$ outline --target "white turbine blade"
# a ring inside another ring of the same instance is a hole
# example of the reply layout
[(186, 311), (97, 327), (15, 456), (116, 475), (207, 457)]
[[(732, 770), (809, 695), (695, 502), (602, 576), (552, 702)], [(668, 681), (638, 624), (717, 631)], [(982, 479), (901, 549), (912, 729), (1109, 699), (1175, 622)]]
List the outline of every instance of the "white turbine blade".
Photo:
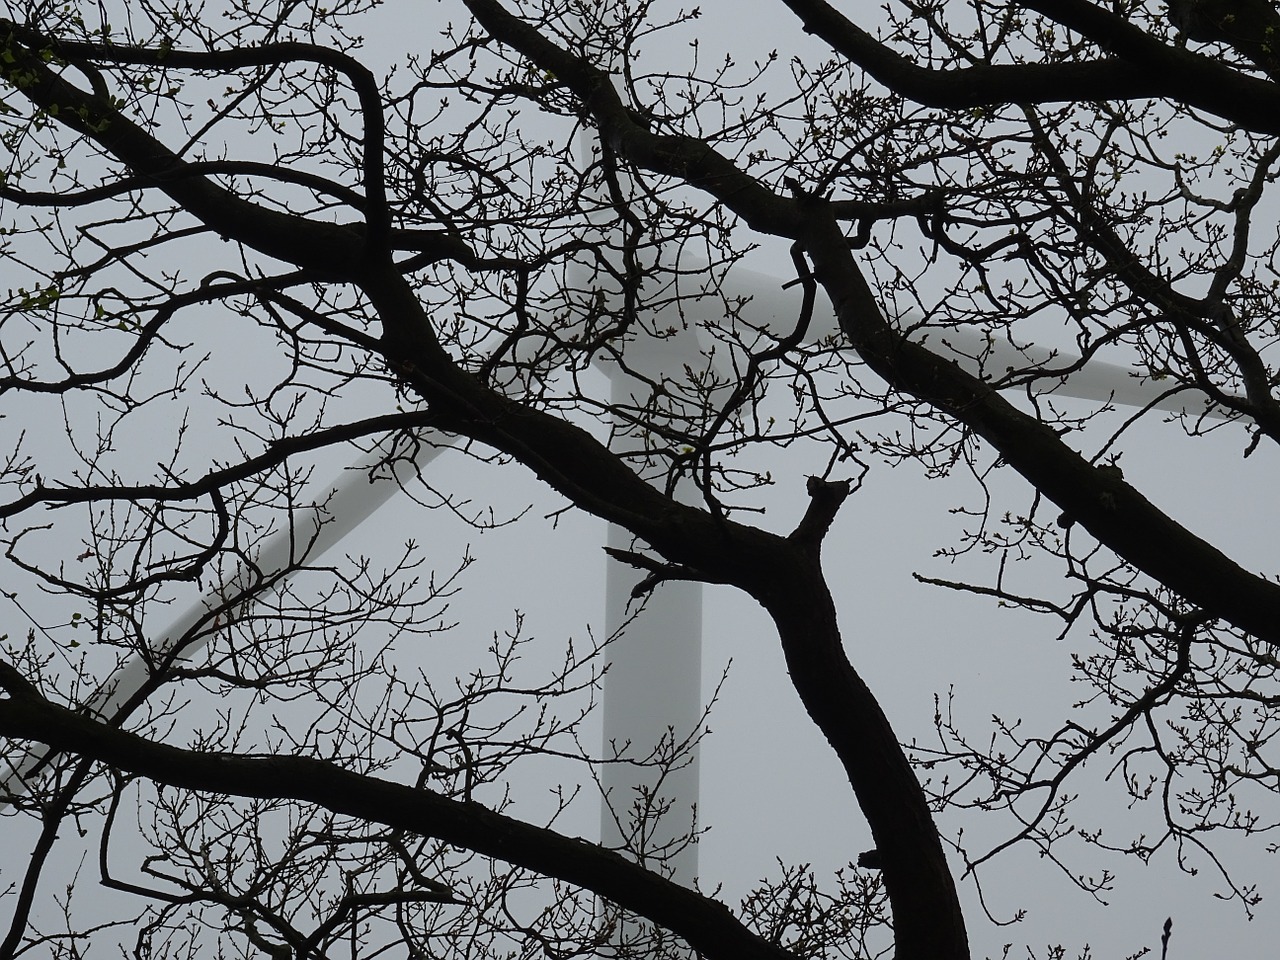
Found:
[[(305, 550), (308, 564), (318, 560), (373, 514), (447, 446), (422, 444), (414, 461), (399, 460), (389, 467), (384, 464), (387, 453), (379, 447), (343, 472), (330, 489), (323, 516), (274, 533), (261, 548), (254, 566), (267, 575), (286, 569), (297, 560), (296, 550)], [(136, 656), (117, 668), (83, 704), (101, 719), (118, 722), (128, 715), (130, 702), (152, 677), (152, 664), (165, 660), (217, 603), (217, 597), (234, 594), (248, 585), (253, 572), (245, 567), (220, 588), (212, 591), (174, 620), (159, 637), (150, 642), (148, 657)], [(0, 796), (24, 792), (27, 777), (53, 752), (42, 745), (35, 746), (0, 779)], [(207, 631), (184, 648), (176, 659), (189, 662), (204, 646), (212, 634)], [(383, 474), (372, 480), (374, 471)]]
[[(1063, 376), (1053, 388), (1037, 387), (1043, 395), (1070, 397), (1138, 409), (1145, 407), (1191, 417), (1224, 418), (1229, 412), (1211, 404), (1201, 392), (1188, 390), (1169, 395), (1169, 385), (1140, 375), (1136, 369), (1091, 358), (1081, 369)], [(926, 343), (933, 348), (940, 343), (956, 363), (972, 374), (989, 380), (1013, 370), (1027, 370), (1038, 367), (1048, 371), (1065, 369), (1079, 360), (1079, 355), (1030, 344), (1017, 346), (1003, 338), (988, 338), (973, 328), (958, 328), (930, 334)]]
[[(296, 551), (305, 549), (307, 563), (317, 561), (372, 515), (409, 481), (416, 470), (426, 465), (442, 451), (443, 447), (423, 444), (415, 462), (398, 461), (389, 467), (396, 475), (373, 478), (374, 471), (387, 472), (386, 452), (378, 448), (344, 471), (332, 486), (326, 504), (324, 518), (315, 517), (311, 524), (278, 531), (267, 540), (256, 557), (255, 568), (268, 574), (285, 569), (297, 561)], [(140, 689), (149, 677), (150, 667), (139, 657), (117, 670), (85, 703), (100, 716), (109, 718)], [(166, 656), (211, 608), (212, 604), (202, 600), (176, 619), (151, 647), (153, 661)], [(245, 587), (253, 571), (244, 568), (215, 595), (231, 595)], [(179, 659), (190, 661), (207, 641), (207, 633), (203, 639), (184, 650)]]
[[(1040, 385), (1037, 389), (1052, 396), (1070, 397), (1138, 409), (1146, 407), (1189, 417), (1225, 418), (1229, 412), (1209, 402), (1201, 392), (1189, 390), (1168, 395), (1171, 384), (1141, 376), (1137, 369), (1092, 358), (1084, 367), (1061, 378), (1055, 386)], [(939, 351), (970, 373), (989, 381), (1010, 371), (1041, 367), (1050, 371), (1068, 368), (1080, 359), (1078, 353), (1054, 350), (1033, 344), (1017, 345), (1005, 338), (988, 336), (976, 329), (965, 327), (932, 330), (922, 327), (912, 333), (912, 339)], [(798, 284), (785, 289), (780, 279), (734, 266), (720, 284), (724, 296), (751, 300), (741, 313), (745, 321), (779, 339), (793, 332), (801, 312), (802, 294)], [(805, 339), (810, 343), (838, 333), (836, 318), (824, 300), (815, 306)], [(697, 328), (703, 349), (711, 348), (712, 340), (703, 329)], [(909, 314), (898, 319), (898, 327), (907, 327), (920, 318)]]

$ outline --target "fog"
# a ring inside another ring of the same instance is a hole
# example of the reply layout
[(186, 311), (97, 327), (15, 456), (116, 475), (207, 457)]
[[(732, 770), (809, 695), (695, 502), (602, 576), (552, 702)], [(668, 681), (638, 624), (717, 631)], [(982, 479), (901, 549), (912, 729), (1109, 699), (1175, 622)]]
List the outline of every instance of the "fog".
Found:
[[(998, 606), (995, 600), (920, 583), (915, 574), (954, 581), (989, 582), (996, 560), (978, 550), (955, 559), (937, 555), (977, 521), (954, 511), (989, 509), (992, 517), (1029, 510), (1033, 491), (1008, 468), (984, 474), (985, 490), (964, 468), (938, 480), (914, 465), (891, 467), (869, 454), (861, 487), (846, 503), (824, 546), (825, 567), (838, 601), (848, 651), (904, 740), (935, 746), (934, 712), (940, 702), (974, 743), (985, 743), (993, 714), (1047, 736), (1086, 694), (1073, 678), (1072, 659), (1094, 642), (1079, 628), (1059, 642), (1053, 620)], [(471, 557), (440, 620), (458, 625), (420, 642), (422, 669), (447, 679), (471, 670), (495, 637), (517, 631), (527, 639), (520, 667), (534, 677), (555, 669), (569, 640), (585, 648), (609, 635), (605, 623), (606, 525), (567, 506), (521, 466), (486, 462), (451, 449), (434, 458), (424, 472), (431, 489), (405, 484), (424, 504), (449, 499), (451, 509), (428, 509), (399, 493), (339, 544), (336, 557), (376, 556), (410, 537), (423, 545), (427, 564), (446, 575)], [(772, 625), (754, 602), (726, 587), (707, 587), (704, 598), (702, 684), (704, 704), (715, 696), (700, 754), (698, 886), (734, 903), (781, 864), (809, 864), (825, 878), (873, 845), (840, 766), (792, 691)], [(1225, 883), (1204, 855), (1165, 848), (1147, 865), (1079, 843), (1066, 843), (1067, 868), (1096, 876), (1108, 868), (1118, 874), (1104, 906), (1074, 886), (1057, 866), (1023, 843), (981, 867), (982, 902), (972, 877), (961, 884), (975, 956), (1000, 957), (1005, 943), (1018, 943), (1010, 957), (1061, 943), (1072, 957), (1088, 943), (1095, 957), (1128, 957), (1157, 944), (1165, 917), (1175, 920), (1169, 960), (1216, 956), (1269, 958), (1280, 939), (1280, 920), (1268, 907), (1277, 893), (1270, 840), (1253, 836), (1213, 839), (1225, 863), (1268, 898), (1250, 923), (1239, 903), (1220, 900)], [(1279, 455), (1265, 447), (1243, 460), (1247, 435), (1235, 425), (1189, 440), (1180, 426), (1153, 416), (1123, 436), (1117, 449), (1127, 478), (1158, 506), (1250, 569), (1272, 570), (1280, 522), (1273, 500)], [(714, 1), (696, 28), (708, 54), (731, 49), (742, 59), (764, 56), (774, 44), (789, 52), (817, 50), (777, 3)], [(1111, 755), (1095, 757), (1069, 785), (1081, 823), (1103, 828), (1120, 846), (1130, 834), (1162, 830), (1158, 809), (1131, 808)], [(750, 495), (762, 527), (785, 533), (804, 512), (806, 475), (823, 472), (825, 453), (795, 448), (753, 451), (750, 467), (771, 473), (772, 485)], [(553, 810), (555, 786), (585, 786), (557, 828), (593, 840), (599, 837), (599, 806), (583, 764), (549, 761), (511, 785), (516, 812), (535, 820)], [(944, 832), (978, 855), (1017, 831), (1008, 816), (974, 811), (941, 817)], [(1010, 573), (1022, 594), (1061, 590), (1061, 569), (1035, 558)], [(408, 38), (375, 18), (368, 42), (375, 60), (394, 61)], [(1128, 414), (1116, 410), (1079, 432), (1075, 448), (1092, 453)], [(466, 16), (453, 4), (422, 5), (419, 42), (428, 42), (441, 22)], [(44, 887), (52, 891), (79, 866), (81, 851), (70, 837)], [(781, 250), (766, 246), (747, 260), (752, 269), (768, 271), (782, 260)], [(602, 749), (598, 710), (580, 731), (587, 751)], [(23, 860), (30, 837), (5, 837), (3, 861)], [(310, 479), (315, 490), (327, 490), (337, 474), (333, 456)], [(608, 395), (607, 377), (597, 370), (584, 376), (595, 397)], [(1108, 717), (1104, 703), (1082, 711), (1094, 725)], [(581, 418), (602, 440), (608, 425)], [(214, 335), (207, 343), (228, 351), (234, 344)], [(1025, 908), (1026, 918), (1012, 926), (998, 926)], [(1063, 398), (1062, 407), (1084, 411), (1083, 402)], [(33, 423), (51, 415), (32, 409)], [(648, 602), (662, 605), (663, 587)]]

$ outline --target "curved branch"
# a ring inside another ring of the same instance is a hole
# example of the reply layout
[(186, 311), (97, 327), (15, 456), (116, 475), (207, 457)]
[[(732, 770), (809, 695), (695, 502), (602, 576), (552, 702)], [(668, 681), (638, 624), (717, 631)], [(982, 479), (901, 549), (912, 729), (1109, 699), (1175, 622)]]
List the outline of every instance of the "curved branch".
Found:
[[(104, 93), (83, 91), (60, 76), (39, 53), (54, 46), (53, 40), (0, 18), (0, 34), (7, 55), (0, 63), (0, 77), (57, 122), (87, 137), (132, 170), (138, 177), (151, 179), (171, 199), (222, 236), (239, 241), (271, 257), (338, 277), (348, 277), (362, 260), (366, 246), (363, 226), (327, 223), (258, 206), (203, 176), (187, 176), (188, 163), (124, 114)], [(367, 202), (375, 202), (366, 185)]]
[(315, 44), (291, 41), (227, 50), (199, 51), (123, 46), (115, 44), (60, 40), (8, 21), (0, 21), (0, 30), (8, 30), (28, 45), (50, 50), (70, 61), (85, 60), (98, 63), (146, 65), (172, 69), (231, 70), (296, 61), (309, 62), (331, 68), (347, 78), (358, 97), (364, 129), (362, 161), (368, 241), (378, 249), (385, 245), (390, 226), (390, 214), (386, 198), (385, 170), (383, 160), (386, 135), (382, 101), (376, 78), (365, 65), (339, 50)]
[(451, 799), (435, 792), (351, 772), (327, 761), (295, 756), (254, 756), (197, 752), (161, 744), (78, 715), (45, 699), (16, 669), (0, 660), (0, 685), (10, 696), (0, 700), (0, 735), (43, 743), (167, 785), (204, 792), (313, 803), (331, 811), (434, 838), (580, 886), (677, 933), (705, 957), (762, 960), (795, 960), (794, 955), (751, 932), (721, 903), (687, 889), (597, 845), (498, 814), (474, 802)]
[(155, 315), (139, 329), (135, 341), (117, 362), (108, 367), (85, 373), (74, 373), (58, 381), (33, 380), (19, 376), (0, 377), (0, 394), (11, 390), (21, 392), (57, 394), (110, 381), (128, 372), (142, 357), (158, 336), (162, 327), (182, 308), (232, 296), (260, 291), (265, 289), (276, 290), (304, 282), (305, 274), (291, 273), (273, 278), (236, 280), (215, 286), (207, 284), (187, 293), (175, 295), (167, 302), (155, 308)]
[(676, 176), (722, 200), (734, 209), (748, 211), (741, 215), (753, 228), (782, 236), (793, 236), (800, 226), (795, 205), (766, 187), (708, 144), (691, 136), (654, 134), (622, 100), (608, 73), (557, 46), (532, 26), (514, 16), (495, 0), (464, 0), (475, 19), (498, 41), (508, 45), (552, 74), (578, 97), (599, 125), (602, 139), (609, 149), (648, 169)]
[[(304, 187), (322, 195), (328, 195), (358, 210), (364, 210), (367, 205), (364, 197), (351, 189), (314, 174), (275, 164), (238, 160), (187, 161), (180, 174), (171, 175), (170, 180), (181, 177), (202, 177), (211, 175), (259, 177)], [(153, 177), (134, 176), (78, 191), (24, 191), (0, 183), (0, 198), (31, 206), (64, 207), (82, 206), (128, 193), (158, 188), (159, 184)]]
[(1058, 64), (1001, 64), (938, 70), (922, 67), (881, 43), (824, 0), (782, 0), (802, 22), (806, 31), (822, 38), (835, 51), (860, 66), (888, 88), (926, 106), (961, 108), (1015, 103), (1024, 104), (1111, 100), (1176, 99), (1258, 132), (1280, 134), (1280, 93), (1273, 84), (1239, 73), (1208, 57), (1167, 45), (1122, 18), (1081, 0), (1026, 0), (1025, 4), (1092, 40), (1109, 54), (1108, 59)]
[(815, 203), (811, 234), (804, 245), (814, 261), (815, 273), (833, 302), (839, 323), (857, 351), (874, 371), (893, 387), (940, 408), (985, 438), (1023, 477), (1072, 516), (1118, 556), (1205, 610), (1270, 644), (1280, 646), (1280, 626), (1274, 613), (1280, 608), (1280, 586), (1246, 570), (1209, 543), (1180, 525), (1122, 479), (1095, 467), (1065, 443), (1053, 429), (1010, 404), (994, 388), (952, 362), (907, 339), (884, 319), (877, 301), (850, 252), (836, 220), (820, 213)]
[(167, 502), (189, 501), (210, 495), (231, 483), (248, 478), (282, 464), (291, 456), (333, 444), (406, 429), (420, 429), (433, 426), (437, 418), (429, 411), (413, 411), (380, 416), (319, 430), (302, 436), (284, 437), (270, 443), (263, 453), (221, 470), (215, 470), (190, 483), (68, 487), (48, 487), (40, 483), (27, 494), (0, 506), (0, 520), (14, 516), (39, 504), (60, 505), (95, 502), (145, 499)]

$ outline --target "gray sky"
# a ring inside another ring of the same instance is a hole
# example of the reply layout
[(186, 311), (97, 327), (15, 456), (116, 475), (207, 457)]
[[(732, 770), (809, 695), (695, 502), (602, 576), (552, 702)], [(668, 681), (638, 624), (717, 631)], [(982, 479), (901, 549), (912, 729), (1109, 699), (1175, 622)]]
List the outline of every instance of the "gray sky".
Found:
[[(961, 527), (949, 508), (978, 503), (976, 485), (962, 477), (928, 482), (912, 467), (890, 470), (874, 462), (865, 489), (847, 503), (824, 549), (851, 655), (904, 738), (932, 739), (933, 696), (954, 689), (956, 710), (974, 739), (981, 742), (989, 715), (1021, 716), (1047, 734), (1082, 691), (1069, 680), (1070, 656), (1090, 642), (1082, 635), (1054, 644), (1050, 623), (914, 582), (912, 572), (957, 579), (990, 572), (989, 557), (970, 557), (953, 566), (933, 556)], [(707, 590), (703, 687), (708, 693), (732, 659), (702, 758), (700, 886), (724, 885), (724, 897), (733, 903), (758, 877), (775, 872), (775, 857), (828, 872), (846, 864), (871, 844), (840, 767), (790, 689), (771, 625), (754, 603), (722, 587)], [(399, 499), (382, 510), (343, 550), (371, 549), (419, 523), (441, 568), (469, 549), (478, 559), (452, 609), (463, 626), (423, 651), (445, 675), (469, 656), (452, 648), (480, 642), (510, 626), (514, 609), (525, 615), (527, 631), (538, 639), (528, 654), (555, 657), (564, 637), (601, 629), (604, 524), (575, 513), (544, 519), (562, 505), (520, 467), (495, 468), (446, 454), (430, 470), (434, 486), (510, 517), (532, 505), (522, 521), (482, 535), (441, 511), (426, 513)], [(1263, 959), (1280, 939), (1280, 920), (1268, 907), (1279, 892), (1263, 883), (1276, 872), (1263, 838), (1239, 844), (1224, 838), (1216, 843), (1268, 899), (1250, 924), (1239, 905), (1213, 899), (1221, 884), (1210, 868), (1188, 878), (1166, 850), (1147, 867), (1077, 849), (1073, 867), (1111, 867), (1120, 873), (1110, 908), (1099, 908), (1029, 848), (1010, 851), (984, 869), (988, 908), (1000, 920), (1026, 906), (1026, 922), (1000, 929), (985, 921), (969, 884), (963, 885), (975, 956), (998, 956), (1004, 942), (1028, 943), (1040, 958), (1045, 944), (1063, 943), (1071, 957), (1088, 942), (1097, 957), (1123, 957), (1158, 943), (1160, 925), (1173, 915), (1172, 960), (1219, 955)], [(1244, 432), (1233, 428), (1191, 442), (1174, 426), (1151, 424), (1125, 440), (1125, 473), (1151, 500), (1250, 568), (1272, 570), (1280, 526), (1272, 503), (1278, 454), (1265, 446), (1243, 461)], [(704, 4), (699, 36), (704, 44), (759, 56), (775, 45), (784, 54), (817, 49), (777, 3), (715, 0)], [(792, 527), (804, 506), (804, 476), (821, 465), (795, 451), (754, 453), (777, 483), (760, 501), (767, 509), (761, 524), (779, 531)], [(1130, 830), (1134, 821), (1102, 761), (1091, 764), (1077, 786), (1097, 825)], [(1026, 485), (1004, 470), (992, 480), (1001, 509), (1018, 509), (1030, 502)], [(1000, 839), (1003, 830), (982, 813), (943, 819), (944, 828), (964, 827), (968, 838)], [(434, 37), (434, 24), (466, 15), (451, 2), (414, 8), (424, 27), (414, 45)], [(597, 813), (584, 802), (562, 828), (594, 836)], [(533, 816), (544, 784), (532, 779), (516, 789)], [(370, 48), (377, 54), (403, 41), (370, 29)], [(755, 269), (768, 270), (778, 251), (770, 248), (750, 261)], [(1053, 581), (1057, 571), (1028, 572), (1031, 584)], [(404, 4), (389, 4), (380, 16), (403, 16)], [(589, 729), (583, 738), (593, 748), (599, 734)]]

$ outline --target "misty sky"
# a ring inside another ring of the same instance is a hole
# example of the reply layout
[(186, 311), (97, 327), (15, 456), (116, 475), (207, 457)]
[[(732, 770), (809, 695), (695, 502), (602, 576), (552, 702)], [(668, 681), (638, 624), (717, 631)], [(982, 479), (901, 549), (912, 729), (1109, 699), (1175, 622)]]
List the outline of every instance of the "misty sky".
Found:
[[(1050, 734), (1085, 691), (1070, 680), (1071, 657), (1090, 644), (1081, 632), (1054, 643), (1055, 624), (984, 600), (918, 584), (913, 572), (953, 580), (990, 578), (993, 560), (979, 553), (952, 563), (934, 552), (951, 545), (966, 522), (952, 508), (980, 508), (983, 491), (966, 475), (930, 482), (916, 466), (890, 469), (872, 458), (864, 488), (846, 504), (823, 549), (850, 653), (903, 738), (932, 742), (935, 696), (954, 694), (955, 715), (975, 742), (985, 742), (991, 716), (1025, 717), (1029, 728)], [(821, 873), (839, 869), (872, 844), (840, 766), (790, 689), (772, 625), (751, 600), (720, 586), (705, 595), (703, 690), (708, 696), (728, 669), (702, 754), (700, 886), (734, 903), (761, 876), (777, 874), (776, 861), (812, 864)], [(531, 637), (527, 656), (553, 662), (567, 637), (602, 631), (605, 524), (570, 510), (519, 466), (494, 467), (449, 452), (430, 465), (434, 488), (503, 517), (524, 517), (497, 530), (478, 532), (444, 510), (426, 511), (402, 498), (393, 501), (341, 546), (345, 553), (372, 552), (411, 528), (443, 570), (468, 551), (476, 558), (450, 611), (461, 626), (423, 649), (443, 675), (463, 669), (477, 646), (510, 627), (518, 610)], [(961, 884), (975, 956), (999, 956), (1004, 942), (1028, 943), (1040, 958), (1046, 944), (1062, 943), (1072, 957), (1088, 942), (1097, 958), (1122, 958), (1157, 943), (1165, 916), (1175, 919), (1170, 960), (1226, 956), (1249, 960), (1271, 956), (1280, 937), (1274, 858), (1264, 852), (1269, 839), (1222, 837), (1213, 842), (1267, 898), (1251, 924), (1238, 904), (1215, 900), (1222, 883), (1202, 857), (1196, 878), (1178, 869), (1173, 850), (1165, 850), (1148, 866), (1068, 843), (1071, 867), (1118, 872), (1111, 908), (1100, 908), (1027, 845), (1010, 851), (982, 870), (987, 907), (998, 921), (1028, 907), (1026, 921), (1003, 929), (986, 920), (971, 882)], [(1280, 455), (1265, 445), (1244, 461), (1245, 432), (1234, 426), (1191, 441), (1176, 426), (1155, 422), (1139, 427), (1123, 443), (1124, 474), (1151, 500), (1250, 569), (1274, 570), (1274, 545), (1280, 538), (1273, 488)], [(731, 51), (741, 61), (778, 53), (814, 56), (819, 49), (778, 2), (710, 0), (695, 28), (706, 59)], [(777, 532), (791, 529), (805, 508), (805, 476), (822, 468), (824, 452), (758, 450), (751, 466), (771, 471), (775, 484), (757, 499), (768, 510), (755, 521)], [(388, 4), (365, 32), (374, 60), (393, 63), (408, 45), (428, 45), (443, 22), (467, 16), (458, 3)], [(1127, 811), (1123, 786), (1107, 782), (1111, 761), (1101, 756), (1070, 786), (1081, 795), (1081, 819), (1125, 837), (1148, 813)], [(1010, 821), (980, 813), (942, 818), (946, 832), (963, 826), (967, 845), (976, 852), (1008, 835)], [(989, 478), (996, 511), (1026, 509), (1032, 493), (1010, 470)], [(593, 801), (578, 803), (560, 829), (594, 838), (598, 814)], [(1055, 583), (1060, 571), (1043, 561), (1020, 573), (1032, 594), (1037, 583)], [(755, 270), (779, 273), (780, 250), (768, 245), (748, 261)], [(532, 816), (548, 784), (532, 780), (515, 791)], [(1082, 449), (1120, 422), (1114, 414), (1087, 431), (1076, 446)], [(402, 27), (405, 8), (412, 6), (421, 29), (409, 36)], [(583, 734), (589, 749), (598, 744), (598, 726)], [(671, 42), (666, 51), (677, 63), (686, 50)], [(608, 390), (604, 375), (591, 374), (599, 394)]]

